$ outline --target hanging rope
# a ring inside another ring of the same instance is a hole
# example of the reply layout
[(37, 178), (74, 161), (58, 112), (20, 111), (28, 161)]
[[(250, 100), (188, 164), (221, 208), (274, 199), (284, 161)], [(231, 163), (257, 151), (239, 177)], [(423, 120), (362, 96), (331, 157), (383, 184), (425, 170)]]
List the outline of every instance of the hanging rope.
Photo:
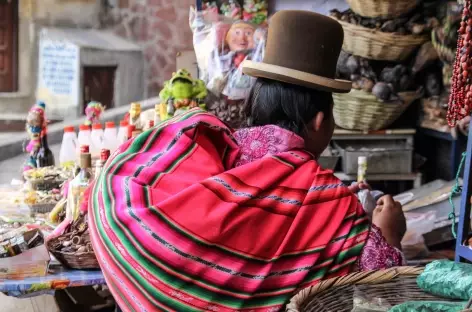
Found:
[(456, 219), (455, 206), (453, 201), (453, 197), (460, 195), (462, 191), (462, 187), (459, 180), (460, 178), (460, 174), (462, 171), (462, 169), (466, 159), (466, 152), (462, 152), (462, 156), (455, 178), (455, 183), (451, 190), (449, 197), (449, 202), (451, 206), (451, 211), (448, 216), (448, 220), (452, 220), (451, 229), (452, 234), (455, 239), (457, 238), (456, 227), (455, 229)]

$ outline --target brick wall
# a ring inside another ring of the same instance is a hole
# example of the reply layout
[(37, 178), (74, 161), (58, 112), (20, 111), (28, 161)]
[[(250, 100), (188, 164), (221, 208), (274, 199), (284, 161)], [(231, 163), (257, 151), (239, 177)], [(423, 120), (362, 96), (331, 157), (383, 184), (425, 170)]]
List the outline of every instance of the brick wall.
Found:
[(176, 52), (192, 49), (192, 33), (189, 27), (188, 17), (190, 6), (195, 4), (195, 0), (117, 0), (117, 7), (110, 9), (105, 22), (107, 28), (111, 28), (116, 33), (121, 36), (139, 44), (143, 49), (145, 57), (145, 77), (147, 94), (142, 96), (149, 97), (157, 95), (164, 81), (170, 78), (171, 74), (175, 70)]

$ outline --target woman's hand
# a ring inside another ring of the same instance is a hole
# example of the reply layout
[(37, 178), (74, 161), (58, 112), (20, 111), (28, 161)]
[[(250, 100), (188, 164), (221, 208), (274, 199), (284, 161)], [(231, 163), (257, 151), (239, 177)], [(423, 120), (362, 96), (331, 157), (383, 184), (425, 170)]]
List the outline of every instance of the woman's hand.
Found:
[(406, 231), (406, 220), (404, 214), (402, 210), (402, 205), (398, 202), (394, 201), (391, 195), (385, 195), (378, 200), (377, 205), (373, 213), (372, 223), (381, 229), (383, 235), (389, 244), (401, 250), (401, 241)]
[(356, 194), (360, 191), (366, 189), (371, 190), (371, 187), (365, 182), (355, 182), (348, 186), (348, 187), (351, 192), (355, 194)]

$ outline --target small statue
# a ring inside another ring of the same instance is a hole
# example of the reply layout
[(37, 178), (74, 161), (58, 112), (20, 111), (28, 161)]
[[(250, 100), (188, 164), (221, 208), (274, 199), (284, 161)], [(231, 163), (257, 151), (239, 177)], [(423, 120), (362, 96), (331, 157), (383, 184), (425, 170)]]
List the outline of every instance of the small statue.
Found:
[(90, 126), (97, 123), (100, 123), (100, 117), (103, 112), (105, 108), (101, 103), (94, 101), (90, 101), (92, 102), (89, 102), (85, 110), (86, 120), (83, 124)]
[(30, 140), (26, 146), (25, 145), (24, 151), (29, 154), (23, 169), (25, 171), (36, 168), (36, 155), (39, 151), (42, 133), (45, 128), (46, 130), (47, 122), (45, 115), (45, 102), (38, 102), (29, 110), (26, 121), (26, 130), (29, 136)]
[(197, 79), (193, 79), (188, 71), (183, 68), (172, 75), (172, 78), (164, 83), (164, 87), (159, 94), (162, 102), (160, 112), (162, 121), (176, 115), (180, 114), (187, 110), (197, 107), (205, 108), (203, 101), (207, 95), (206, 87), (204, 81)]

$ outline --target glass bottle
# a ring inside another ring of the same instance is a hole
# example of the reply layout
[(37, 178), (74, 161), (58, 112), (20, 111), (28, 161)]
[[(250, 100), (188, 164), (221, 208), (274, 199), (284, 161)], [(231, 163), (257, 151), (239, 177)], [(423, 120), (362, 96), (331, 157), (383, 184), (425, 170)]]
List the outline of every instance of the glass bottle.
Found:
[(44, 130), (41, 137), (41, 140), (39, 149), (36, 155), (36, 162), (37, 168), (47, 167), (49, 166), (53, 166), (55, 165), (55, 161), (54, 156), (48, 145), (47, 136), (47, 132), (48, 131)]
[(83, 200), (85, 190), (86, 190), (90, 183), (93, 179), (92, 162), (91, 154), (85, 146), (82, 146), (81, 149), (82, 153), (80, 154), (79, 163), (80, 170), (77, 176), (71, 181), (69, 185), (69, 189), (67, 201), (66, 218), (72, 222), (76, 220), (79, 216), (80, 206)]
[(102, 149), (100, 155), (100, 159), (97, 163), (95, 170), (95, 178), (99, 178), (98, 177), (103, 167), (110, 156), (110, 150), (108, 149)]

